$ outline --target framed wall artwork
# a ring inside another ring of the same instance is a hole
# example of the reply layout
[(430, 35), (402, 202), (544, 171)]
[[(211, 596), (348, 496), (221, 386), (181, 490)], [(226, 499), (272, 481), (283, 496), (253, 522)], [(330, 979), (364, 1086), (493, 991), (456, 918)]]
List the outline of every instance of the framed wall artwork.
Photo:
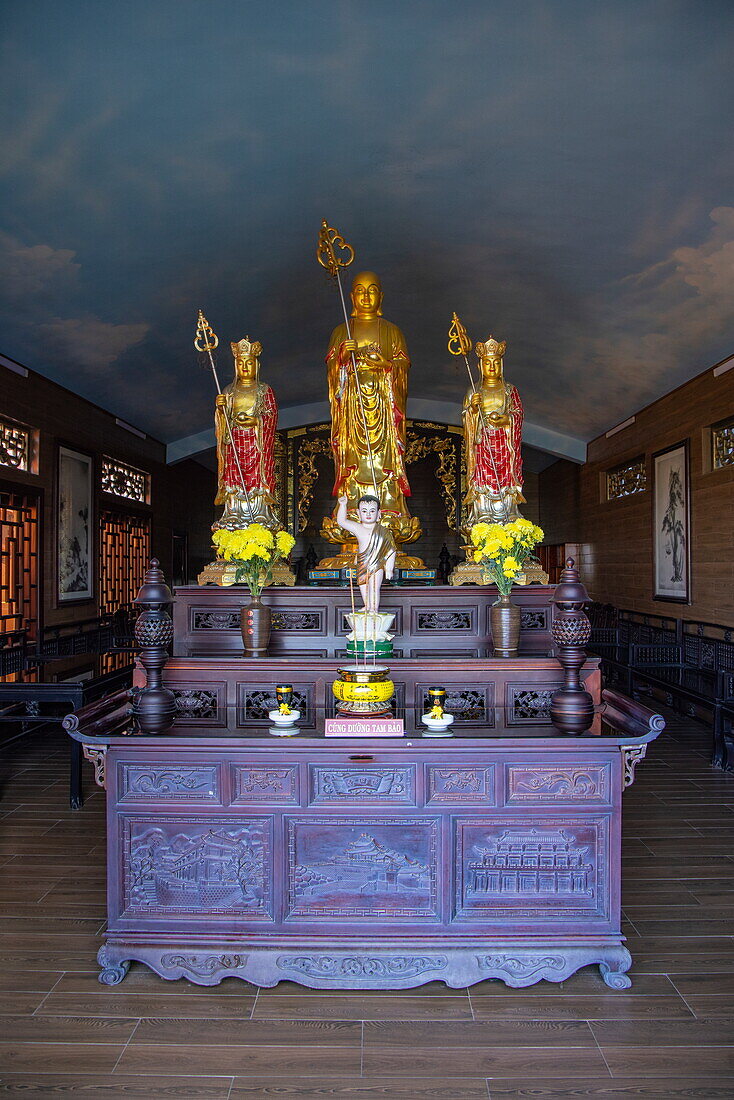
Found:
[(690, 497), (688, 440), (653, 454), (653, 501), (654, 599), (690, 603)]
[(56, 511), (57, 549), (57, 597), (59, 604), (94, 599), (93, 519), (94, 461), (92, 456), (60, 444), (58, 449)]

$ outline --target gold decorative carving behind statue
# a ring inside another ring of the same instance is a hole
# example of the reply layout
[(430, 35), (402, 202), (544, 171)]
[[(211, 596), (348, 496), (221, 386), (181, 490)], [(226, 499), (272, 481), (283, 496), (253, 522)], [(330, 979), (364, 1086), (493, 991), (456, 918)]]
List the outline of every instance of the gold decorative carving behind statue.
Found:
[(417, 436), (409, 432), (405, 460), (407, 466), (428, 454), (435, 453), (439, 459), (437, 474), (446, 509), (446, 520), (448, 528), (455, 528), (457, 520), (456, 490), (457, 491), (456, 451), (450, 439), (433, 436)]
[(297, 506), (299, 531), (304, 531), (307, 527), (309, 510), (313, 496), (313, 490), (318, 477), (318, 472), (316, 466), (316, 457), (320, 454), (329, 454), (331, 450), (330, 441), (326, 438), (315, 437), (304, 442), (300, 445), (298, 452), (298, 499)]

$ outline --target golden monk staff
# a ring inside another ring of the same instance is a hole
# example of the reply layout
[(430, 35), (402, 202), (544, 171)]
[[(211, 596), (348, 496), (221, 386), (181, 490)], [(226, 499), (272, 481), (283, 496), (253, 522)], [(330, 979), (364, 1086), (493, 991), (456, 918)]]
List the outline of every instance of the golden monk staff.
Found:
[[(219, 342), (218, 338), (202, 313), (199, 309), (194, 347), (200, 353), (207, 353), (218, 396), (222, 396), (223, 392), (221, 388), (212, 352), (218, 347)], [(227, 428), (230, 443), (246, 500), (251, 519), (253, 515), (251, 502), (234, 439), (232, 426), (225, 405), (222, 410)]]
[[(353, 247), (347, 243), (334, 227), (330, 227), (323, 218), (318, 238), (317, 253), (317, 260), (336, 280), (340, 297), (348, 339), (353, 341), (350, 322), (340, 276), (340, 268), (349, 266), (353, 262), (355, 253)], [(358, 380), (357, 364), (354, 351), (351, 351), (351, 357), (368, 454), (375, 496), (379, 502), (379, 493), (377, 487), (372, 449), (362, 394)], [(335, 248), (346, 255), (341, 257), (337, 256)]]
[[(471, 350), (472, 342), (465, 327), (461, 322), (456, 312), (453, 312), (451, 325), (448, 332), (448, 351), (455, 356), (463, 356), (467, 370), (473, 395), (476, 396), (478, 392), (475, 385), (467, 353)], [(493, 453), (488, 440), (487, 447), (497, 487), (497, 492), (501, 492), (500, 481)], [(480, 401), (478, 411), (483, 430), (489, 429)], [(510, 517), (508, 508), (502, 495), (500, 498), (505, 521), (508, 522)]]

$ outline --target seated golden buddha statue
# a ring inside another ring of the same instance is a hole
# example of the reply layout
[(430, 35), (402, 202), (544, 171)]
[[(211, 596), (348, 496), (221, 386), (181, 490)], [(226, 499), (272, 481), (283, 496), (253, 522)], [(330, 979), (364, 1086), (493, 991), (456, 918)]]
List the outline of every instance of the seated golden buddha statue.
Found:
[[(399, 327), (381, 317), (383, 294), (379, 278), (374, 272), (362, 272), (354, 278), (351, 294), (352, 307), (351, 340), (345, 324), (338, 325), (332, 334), (326, 358), (331, 416), (331, 444), (335, 466), (334, 497), (347, 496), (350, 518), (356, 518), (358, 500), (366, 494), (379, 498), (382, 524), (391, 531), (397, 544), (415, 541), (421, 534), (420, 521), (409, 514), (405, 498), (411, 495), (405, 469), (407, 387), (410, 364), (405, 338)], [(341, 527), (337, 518), (338, 503), (331, 516), (324, 518), (321, 535), (329, 541), (347, 545), (351, 535)], [(420, 565), (420, 559), (403, 559)], [(326, 560), (336, 564), (337, 558)]]

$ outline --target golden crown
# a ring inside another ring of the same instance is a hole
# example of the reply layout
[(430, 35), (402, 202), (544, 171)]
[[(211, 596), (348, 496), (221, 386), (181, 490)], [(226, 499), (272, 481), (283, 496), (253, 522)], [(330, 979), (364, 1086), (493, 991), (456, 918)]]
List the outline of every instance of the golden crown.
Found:
[(244, 357), (252, 355), (256, 357), (260, 355), (262, 351), (262, 346), (258, 341), (250, 342), (249, 335), (237, 342), (231, 342), (231, 351), (236, 358), (238, 354)]
[(502, 357), (505, 353), (507, 345), (505, 341), (497, 342), (491, 334), (484, 343), (478, 342), (475, 347), (476, 354), (480, 357)]

